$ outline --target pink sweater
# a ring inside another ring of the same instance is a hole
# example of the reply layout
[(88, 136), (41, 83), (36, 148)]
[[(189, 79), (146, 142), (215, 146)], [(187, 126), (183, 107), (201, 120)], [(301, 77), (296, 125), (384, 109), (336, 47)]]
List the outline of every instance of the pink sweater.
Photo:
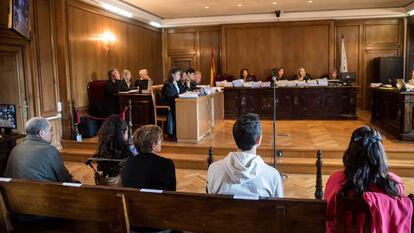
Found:
[[(372, 227), (376, 228), (384, 226), (387, 231), (374, 231), (377, 232), (407, 232), (404, 227), (404, 231), (391, 231), (395, 225), (394, 221), (397, 221), (398, 227), (402, 220), (394, 219), (390, 219), (390, 217), (398, 217), (405, 216), (409, 220), (408, 224), (411, 229), (411, 224), (412, 208), (411, 204), (407, 205), (408, 201), (410, 203), (412, 202), (406, 197), (391, 198), (374, 187), (370, 188), (376, 191), (374, 192), (369, 192), (363, 195), (368, 197), (367, 202), (370, 207), (372, 213), (374, 214)], [(327, 202), (327, 212), (326, 233), (336, 233), (336, 224), (335, 220), (336, 214), (336, 195), (341, 189), (346, 180), (345, 179), (344, 171), (338, 171), (330, 176), (326, 184), (324, 198)], [(400, 193), (404, 193), (404, 187), (401, 178), (392, 173), (389, 173), (392, 178), (399, 184)], [(390, 201), (386, 205), (382, 205), (383, 200), (377, 198), (377, 194), (383, 194), (380, 196), (386, 198)], [(382, 220), (387, 218), (387, 221)], [(388, 215), (394, 213), (390, 216)]]

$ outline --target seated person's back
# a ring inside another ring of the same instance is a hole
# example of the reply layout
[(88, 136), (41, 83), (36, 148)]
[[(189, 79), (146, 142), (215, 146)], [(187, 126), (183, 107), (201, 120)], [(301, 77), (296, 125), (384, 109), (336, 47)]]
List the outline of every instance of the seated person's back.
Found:
[(262, 133), (260, 121), (258, 115), (250, 113), (240, 116), (233, 126), (233, 136), (239, 150), (238, 152), (230, 152), (223, 160), (217, 161), (210, 165), (208, 172), (208, 193), (218, 194), (241, 195), (249, 195), (247, 196), (257, 195), (263, 197), (283, 197), (283, 181), (278, 171), (274, 168), (264, 163), (261, 157), (256, 154), (256, 148), (260, 145), (262, 137)]
[[(120, 119), (119, 116), (112, 115), (104, 122), (100, 129), (98, 133), (99, 139), (98, 149), (97, 154), (94, 156), (101, 159), (113, 159), (122, 160), (132, 156), (131, 152), (129, 151), (128, 136), (128, 128), (125, 120)], [(119, 180), (114, 180), (110, 181), (110, 177), (117, 177), (122, 167), (122, 163), (118, 162), (102, 161), (98, 163), (97, 169), (102, 172), (102, 176), (107, 181), (106, 185), (118, 185)]]
[[(327, 233), (336, 232), (336, 195), (340, 192), (349, 197), (364, 197), (368, 195), (383, 194), (382, 197), (389, 197), (391, 201), (386, 203), (405, 203), (402, 197), (404, 191), (404, 187), (401, 178), (394, 174), (389, 172), (381, 137), (378, 131), (367, 126), (363, 126), (355, 130), (353, 133), (348, 147), (344, 154), (343, 163), (344, 161), (344, 170), (336, 172), (330, 176), (327, 182), (324, 197), (328, 204), (327, 211)], [(398, 229), (403, 229), (404, 222), (405, 224), (411, 225), (411, 216), (403, 216), (400, 211), (404, 211), (405, 207), (398, 204), (393, 206), (392, 204), (387, 209), (387, 213), (397, 213), (386, 219), (386, 221), (382, 221), (383, 225), (387, 221), (390, 225), (385, 227), (389, 229), (394, 229), (398, 225)], [(362, 230), (363, 218), (359, 217), (357, 221), (360, 230)], [(345, 227), (350, 227), (351, 222), (345, 222)], [(387, 232), (402, 232), (398, 230), (391, 230)], [(379, 219), (373, 219), (372, 223)], [(389, 222), (399, 219), (393, 223)], [(385, 202), (383, 198), (385, 207)]]
[(155, 189), (175, 191), (176, 189), (175, 167), (172, 160), (156, 155), (161, 151), (162, 131), (160, 127), (153, 125), (147, 125), (139, 128), (134, 134), (133, 142), (139, 153), (138, 155), (127, 160), (122, 170), (122, 183), (124, 187)]
[(27, 135), (23, 142), (14, 147), (10, 154), (5, 173), (5, 177), (32, 180), (62, 182), (67, 182), (73, 179), (65, 167), (59, 152), (54, 146), (50, 145), (53, 137), (53, 132), (51, 124), (44, 118), (40, 117), (36, 117), (29, 120), (26, 124), (26, 133)]

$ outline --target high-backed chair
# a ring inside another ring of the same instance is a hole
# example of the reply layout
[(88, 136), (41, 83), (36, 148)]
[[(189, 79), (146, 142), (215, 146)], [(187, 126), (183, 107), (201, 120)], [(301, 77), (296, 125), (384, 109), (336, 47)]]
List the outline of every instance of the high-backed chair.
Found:
[[(155, 123), (157, 126), (158, 122), (161, 122), (161, 127), (164, 133), (164, 122), (167, 122), (168, 116), (168, 112), (171, 110), (169, 106), (163, 105), (158, 105), (157, 101), (161, 98), (162, 90), (163, 85), (153, 85), (151, 88), (151, 93), (153, 105), (154, 113), (154, 117)], [(158, 110), (159, 110), (162, 109), (166, 110), (167, 113), (165, 115), (160, 113)]]
[(93, 80), (89, 82), (88, 81), (87, 91), (89, 102), (90, 107), (93, 104), (98, 102), (103, 101), (104, 97), (104, 87), (106, 80)]
[(88, 81), (87, 91), (89, 103), (89, 113), (94, 116), (99, 117), (106, 117), (107, 113), (106, 113), (104, 105), (105, 105), (104, 100), (104, 88), (106, 80), (94, 80), (89, 82)]

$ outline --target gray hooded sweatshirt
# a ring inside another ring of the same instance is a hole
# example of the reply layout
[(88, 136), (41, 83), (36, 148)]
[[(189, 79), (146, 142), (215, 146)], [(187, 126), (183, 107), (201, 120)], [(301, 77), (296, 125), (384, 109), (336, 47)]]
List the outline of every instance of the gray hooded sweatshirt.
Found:
[(224, 159), (213, 163), (209, 168), (208, 173), (208, 193), (244, 196), (276, 197), (284, 197), (283, 186), (283, 182), (279, 173), (276, 169), (266, 164), (259, 155), (243, 152), (230, 152)]

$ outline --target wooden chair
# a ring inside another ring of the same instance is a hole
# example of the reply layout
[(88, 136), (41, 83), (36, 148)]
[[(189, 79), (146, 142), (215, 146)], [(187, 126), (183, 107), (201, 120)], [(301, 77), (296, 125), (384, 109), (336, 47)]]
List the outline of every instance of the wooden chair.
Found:
[[(345, 197), (342, 192), (336, 195), (336, 228), (338, 233), (358, 233), (359, 231), (358, 218), (363, 218), (364, 222), (363, 228), (363, 232), (369, 233), (371, 229), (370, 230), (371, 225), (370, 212), (368, 205), (363, 198), (355, 198)], [(347, 228), (351, 227), (351, 229)]]
[(168, 116), (166, 115), (160, 115), (157, 110), (164, 109), (168, 112), (171, 110), (169, 106), (163, 105), (159, 105), (157, 104), (157, 100), (159, 100), (161, 96), (161, 93), (163, 85), (153, 85), (151, 89), (151, 93), (153, 105), (154, 113), (155, 125), (157, 125), (159, 121), (160, 123), (161, 121), (161, 127), (164, 133), (164, 122), (167, 122)]

